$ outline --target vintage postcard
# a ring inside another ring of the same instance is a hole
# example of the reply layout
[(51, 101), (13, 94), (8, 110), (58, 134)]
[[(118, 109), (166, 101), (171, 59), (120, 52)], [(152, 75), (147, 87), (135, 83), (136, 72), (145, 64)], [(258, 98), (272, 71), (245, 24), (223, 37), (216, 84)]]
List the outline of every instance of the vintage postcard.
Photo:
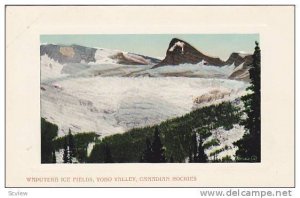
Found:
[(231, 7), (213, 6), (86, 6), (39, 6), (35, 7), (7, 6), (6, 11), (6, 51), (7, 101), (6, 154), (6, 185), (12, 187), (103, 187), (107, 186), (148, 187), (261, 187), (293, 187), (294, 180), (294, 6), (235, 6)]

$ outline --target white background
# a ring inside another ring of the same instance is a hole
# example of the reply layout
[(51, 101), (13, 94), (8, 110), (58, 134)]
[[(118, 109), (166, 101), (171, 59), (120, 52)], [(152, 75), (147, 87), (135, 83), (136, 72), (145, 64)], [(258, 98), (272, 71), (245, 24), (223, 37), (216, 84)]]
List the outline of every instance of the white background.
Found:
[[(28, 192), (30, 197), (74, 197), (86, 197), (84, 196), (93, 197), (142, 197), (201, 197), (199, 191), (204, 189), (195, 188), (191, 189), (182, 188), (178, 189), (155, 189), (151, 188), (145, 189), (137, 188), (118, 189), (114, 188), (106, 189), (62, 189), (8, 189), (4, 188), (4, 136), (5, 112), (4, 99), (5, 95), (4, 88), (5, 84), (4, 55), (4, 14), (5, 4), (80, 4), (199, 4), (199, 1), (193, 0), (195, 1), (163, 0), (154, 0), (148, 1), (144, 0), (142, 3), (136, 0), (135, 1), (113, 0), (106, 1), (94, 0), (77, 1), (73, 0), (54, 0), (41, 2), (41, 0), (30, 1), (20, 0), (1, 0), (1, 7), (0, 21), (1, 25), (1, 39), (3, 44), (0, 50), (0, 61), (2, 71), (0, 75), (1, 77), (0, 83), (1, 91), (0, 104), (1, 102), (1, 117), (0, 122), (1, 130), (0, 137), (2, 145), (0, 154), (2, 159), (3, 159), (0, 164), (0, 189), (0, 197), (9, 197), (7, 192), (11, 191), (16, 192), (21, 191)], [(205, 1), (201, 1), (201, 4), (224, 4), (226, 1), (226, 4), (268, 4), (296, 4), (296, 13), (298, 9), (299, 4), (297, 4), (296, 0), (268, 1), (256, 0), (249, 1), (241, 0), (207, 0)], [(296, 98), (298, 98), (298, 93), (299, 83), (297, 83), (297, 77), (299, 74), (299, 70), (296, 65)], [(293, 197), (300, 197), (299, 187), (295, 189), (291, 189)], [(298, 28), (299, 18), (296, 14), (296, 33)], [(296, 38), (296, 49), (299, 44), (299, 40)], [(296, 134), (296, 143), (299, 139), (299, 135)], [(296, 113), (298, 113), (299, 108), (296, 104)], [(297, 176), (295, 177), (299, 178), (299, 171), (296, 171)], [(297, 147), (296, 153), (298, 156), (299, 150)], [(300, 53), (296, 51), (296, 58)], [(296, 118), (296, 124), (299, 120), (298, 116)], [(296, 156), (296, 165), (299, 159)], [(296, 180), (296, 186), (299, 184)], [(297, 134), (297, 124), (296, 126), (296, 132)], [(286, 191), (290, 189), (282, 189)], [(257, 190), (263, 190), (262, 188)]]

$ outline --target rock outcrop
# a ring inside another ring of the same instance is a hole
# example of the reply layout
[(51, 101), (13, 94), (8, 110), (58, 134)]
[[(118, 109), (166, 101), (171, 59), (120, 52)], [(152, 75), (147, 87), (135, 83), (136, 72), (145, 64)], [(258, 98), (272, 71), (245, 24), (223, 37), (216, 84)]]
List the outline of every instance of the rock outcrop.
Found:
[(152, 68), (155, 68), (160, 67), (166, 65), (177, 65), (187, 63), (194, 64), (198, 63), (202, 61), (206, 64), (209, 65), (220, 66), (224, 65), (225, 62), (220, 59), (221, 58), (211, 57), (206, 55), (199, 51), (188, 43), (182, 40), (175, 38), (173, 38), (170, 43), (166, 53), (166, 57), (159, 63)]
[(245, 65), (249, 65), (251, 64), (253, 59), (252, 60), (252, 55), (250, 54), (244, 54), (233, 52), (224, 64), (225, 65), (230, 65), (234, 64), (236, 67), (242, 64), (243, 62)]
[(146, 56), (134, 54), (132, 53), (130, 53), (119, 52), (109, 57), (112, 58), (110, 59), (116, 60), (118, 64), (131, 65), (152, 65), (160, 62), (160, 60)]
[(248, 82), (250, 81), (249, 70), (253, 61), (252, 55), (247, 55), (236, 53), (232, 53), (228, 60), (225, 62), (227, 65), (231, 65), (234, 64), (236, 68), (233, 71), (228, 78), (230, 79), (247, 81)]

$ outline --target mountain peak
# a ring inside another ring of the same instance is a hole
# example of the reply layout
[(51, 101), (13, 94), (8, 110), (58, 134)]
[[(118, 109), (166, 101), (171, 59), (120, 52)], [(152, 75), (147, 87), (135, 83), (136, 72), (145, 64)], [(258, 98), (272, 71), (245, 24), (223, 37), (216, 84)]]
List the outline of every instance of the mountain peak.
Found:
[(186, 63), (195, 64), (204, 61), (207, 65), (211, 65), (220, 66), (224, 65), (224, 61), (218, 58), (207, 56), (185, 41), (177, 38), (173, 38), (170, 42), (168, 48), (166, 52), (166, 57), (159, 63), (152, 68), (154, 68), (167, 65), (177, 65)]
[(168, 49), (168, 51), (174, 51), (176, 47), (177, 48), (182, 51), (180, 52), (183, 53), (184, 53), (184, 48), (186, 44), (187, 43), (179, 39), (175, 38), (173, 38), (170, 43)]
[(233, 52), (225, 62), (225, 65), (230, 65), (234, 64), (235, 66), (239, 66), (240, 64), (245, 63), (245, 65), (247, 65), (251, 64), (252, 60), (252, 56), (251, 54), (247, 54), (238, 52)]

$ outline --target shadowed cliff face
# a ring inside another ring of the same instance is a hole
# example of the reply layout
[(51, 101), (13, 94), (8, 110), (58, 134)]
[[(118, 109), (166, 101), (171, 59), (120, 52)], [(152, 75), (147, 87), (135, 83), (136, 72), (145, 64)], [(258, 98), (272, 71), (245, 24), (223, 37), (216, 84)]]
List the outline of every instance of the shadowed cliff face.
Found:
[(243, 63), (244, 63), (245, 66), (247, 66), (251, 64), (252, 64), (253, 58), (252, 60), (252, 55), (243, 55), (239, 53), (233, 52), (224, 64), (226, 65), (230, 65), (235, 64), (233, 65), (238, 66)]
[(220, 66), (224, 65), (224, 61), (223, 61), (219, 58), (210, 57), (202, 53), (186, 42), (182, 40), (175, 38), (173, 39), (172, 39), (170, 43), (166, 53), (166, 57), (160, 63), (155, 66), (154, 67), (154, 68), (166, 65), (177, 65), (186, 63), (195, 64), (200, 62), (203, 61), (208, 65)]
[(231, 79), (237, 80), (241, 80), (249, 82), (250, 80), (249, 72), (248, 72), (252, 64), (253, 60), (253, 59), (252, 55), (244, 55), (237, 53), (232, 53), (231, 55), (225, 63), (225, 64), (230, 65), (234, 64), (235, 68), (236, 67), (232, 73), (228, 78)]

